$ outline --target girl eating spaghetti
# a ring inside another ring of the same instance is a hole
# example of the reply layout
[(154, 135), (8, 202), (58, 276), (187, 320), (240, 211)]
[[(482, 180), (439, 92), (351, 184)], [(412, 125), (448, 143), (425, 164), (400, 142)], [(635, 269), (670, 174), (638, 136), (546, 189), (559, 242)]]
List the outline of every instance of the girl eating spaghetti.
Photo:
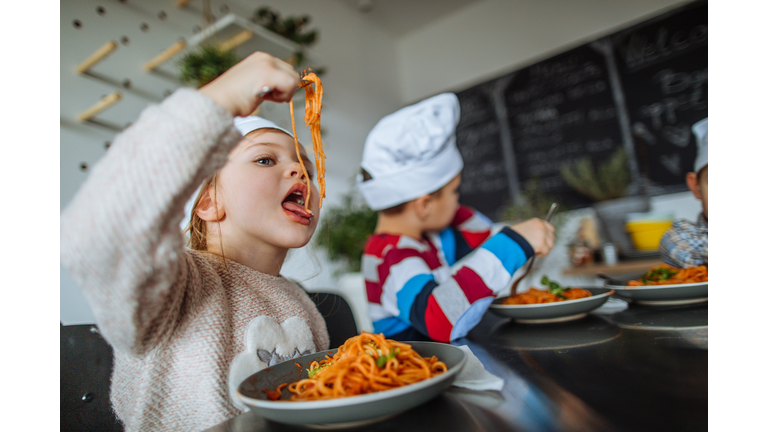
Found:
[[(262, 368), (329, 347), (329, 340), (324, 321), (309, 297), (295, 284), (279, 275), (288, 250), (306, 245), (316, 230), (320, 195), (313, 180), (314, 167), (302, 148), (298, 155), (292, 134), (259, 117), (246, 117), (264, 101), (289, 102), (300, 81), (290, 65), (263, 53), (254, 53), (200, 90), (180, 89), (157, 106), (148, 107), (134, 124), (116, 138), (113, 144), (61, 217), (61, 260), (88, 299), (101, 332), (114, 349), (115, 359), (111, 390), (112, 407), (128, 431), (189, 431), (206, 429), (247, 410), (233, 396), (234, 389), (246, 378)], [(199, 187), (190, 224), (190, 249), (185, 248), (179, 225), (187, 201)]]

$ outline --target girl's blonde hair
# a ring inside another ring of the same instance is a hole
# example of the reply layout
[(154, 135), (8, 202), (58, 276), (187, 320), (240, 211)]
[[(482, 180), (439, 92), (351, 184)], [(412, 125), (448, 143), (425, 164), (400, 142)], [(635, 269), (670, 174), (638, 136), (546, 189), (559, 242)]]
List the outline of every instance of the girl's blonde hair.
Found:
[(189, 234), (187, 245), (190, 249), (201, 251), (206, 251), (208, 250), (206, 221), (202, 220), (197, 214), (196, 211), (202, 198), (211, 190), (212, 195), (211, 199), (217, 208), (216, 199), (217, 181), (219, 173), (218, 172), (205, 180), (199, 190), (192, 207), (189, 223), (183, 234)]

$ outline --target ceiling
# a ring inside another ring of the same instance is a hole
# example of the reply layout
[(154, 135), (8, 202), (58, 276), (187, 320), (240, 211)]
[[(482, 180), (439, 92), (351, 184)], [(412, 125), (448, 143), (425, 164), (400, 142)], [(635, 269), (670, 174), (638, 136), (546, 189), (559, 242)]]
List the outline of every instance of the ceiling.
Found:
[(358, 12), (367, 19), (378, 25), (394, 36), (402, 36), (441, 18), (449, 15), (464, 7), (477, 3), (483, 0), (442, 0), (438, 1), (432, 0), (338, 0), (343, 4)]

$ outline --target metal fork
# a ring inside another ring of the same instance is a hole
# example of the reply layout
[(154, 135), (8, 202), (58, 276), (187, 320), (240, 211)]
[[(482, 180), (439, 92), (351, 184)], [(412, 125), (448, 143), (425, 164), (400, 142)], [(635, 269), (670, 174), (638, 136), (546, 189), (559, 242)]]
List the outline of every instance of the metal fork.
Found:
[[(535, 259), (535, 255), (531, 257), (531, 258), (526, 267), (524, 272), (514, 283), (511, 288), (510, 298), (517, 295), (517, 287), (522, 280), (527, 276), (532, 268)], [(558, 203), (553, 203), (551, 206), (545, 219), (545, 221), (549, 222), (554, 213), (558, 207)]]
[[(262, 98), (272, 91), (272, 87), (268, 86), (264, 86), (256, 95), (257, 97)], [(303, 88), (313, 83), (313, 81), (305, 80), (306, 79), (301, 79), (298, 88)]]

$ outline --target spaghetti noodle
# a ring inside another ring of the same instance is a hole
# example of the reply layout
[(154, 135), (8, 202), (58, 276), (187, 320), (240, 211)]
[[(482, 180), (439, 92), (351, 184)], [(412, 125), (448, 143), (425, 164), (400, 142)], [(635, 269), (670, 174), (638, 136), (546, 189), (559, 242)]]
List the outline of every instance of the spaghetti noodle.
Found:
[(644, 275), (640, 278), (635, 280), (631, 280), (627, 282), (627, 286), (637, 286), (660, 285), (679, 284), (708, 282), (708, 267), (704, 265), (687, 268), (677, 268), (664, 264), (652, 268)]
[(500, 304), (507, 305), (536, 304), (558, 302), (593, 296), (592, 293), (586, 290), (578, 288), (571, 288), (563, 290), (561, 294), (561, 297), (546, 290), (542, 290), (532, 287), (528, 291), (512, 297), (506, 297)]
[(542, 290), (532, 287), (526, 292), (505, 298), (501, 303), (503, 305), (512, 305), (535, 304), (558, 302), (567, 300), (571, 300), (593, 296), (590, 291), (579, 288), (561, 286), (558, 282), (549, 279), (547, 275), (543, 275), (540, 281), (546, 288)]
[(288, 389), (292, 394), (290, 401), (307, 401), (339, 398), (378, 392), (396, 388), (422, 381), (447, 371), (447, 366), (435, 356), (423, 358), (408, 344), (388, 339), (382, 334), (374, 334), (364, 332), (347, 340), (332, 357), (327, 356), (319, 362), (312, 362), (308, 371), (310, 377), (288, 385)]
[(278, 386), (274, 391), (270, 390), (262, 390), (266, 395), (267, 393), (267, 398), (271, 400), (278, 400), (281, 398), (282, 394), (282, 389), (288, 385), (287, 383), (285, 383), (278, 385)]
[[(319, 77), (309, 69), (310, 72), (303, 74), (302, 80), (311, 83), (302, 86), (305, 92), (305, 123), (310, 129), (315, 158), (319, 191), (319, 208), (322, 208), (322, 202), (325, 196), (325, 155), (321, 138), (321, 133), (320, 114), (322, 107), (323, 88)], [(297, 139), (293, 105), (292, 99), (289, 103), (291, 114), (291, 118), (297, 155), (301, 165), (303, 173), (307, 179), (307, 196), (305, 200), (305, 209), (309, 211), (311, 188), (309, 184), (309, 177), (300, 154), (298, 138)], [(314, 87), (310, 84), (314, 82)]]

